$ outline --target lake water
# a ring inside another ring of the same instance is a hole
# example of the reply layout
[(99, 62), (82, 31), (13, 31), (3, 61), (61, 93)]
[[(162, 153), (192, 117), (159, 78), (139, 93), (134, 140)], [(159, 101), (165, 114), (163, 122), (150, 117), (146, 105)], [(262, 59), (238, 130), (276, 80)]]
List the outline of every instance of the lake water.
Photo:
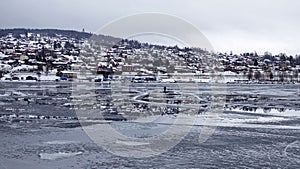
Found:
[(298, 168), (300, 161), (300, 84), (226, 84), (220, 85), (198, 84), (180, 84), (146, 83), (140, 84), (122, 83), (100, 84), (88, 83), (84, 84), (70, 83), (30, 83), (9, 82), (0, 84), (0, 168), (137, 168), (272, 168)]

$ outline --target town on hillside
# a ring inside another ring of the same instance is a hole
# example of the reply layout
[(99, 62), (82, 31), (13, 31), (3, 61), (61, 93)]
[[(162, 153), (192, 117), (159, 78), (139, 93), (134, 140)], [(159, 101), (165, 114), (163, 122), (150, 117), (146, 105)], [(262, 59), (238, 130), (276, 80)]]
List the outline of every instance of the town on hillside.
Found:
[(74, 31), (50, 30), (28, 30), (24, 29), (16, 30), (0, 30), (0, 75), (1, 81), (75, 81), (98, 82), (120, 80), (135, 82), (147, 82), (151, 81), (164, 82), (209, 82), (214, 81), (230, 83), (295, 83), (299, 82), (300, 61), (300, 55), (292, 56), (283, 53), (274, 55), (269, 52), (259, 55), (255, 52), (238, 54), (228, 53), (217, 53), (197, 48), (181, 48), (177, 46), (167, 46), (142, 43), (134, 40), (122, 39), (106, 36)]

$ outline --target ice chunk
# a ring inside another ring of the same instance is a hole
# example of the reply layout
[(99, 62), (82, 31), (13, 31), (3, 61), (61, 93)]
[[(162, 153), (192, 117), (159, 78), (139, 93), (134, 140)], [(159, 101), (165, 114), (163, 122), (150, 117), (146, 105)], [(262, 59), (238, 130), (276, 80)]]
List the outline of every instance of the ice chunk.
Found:
[(48, 160), (54, 160), (63, 158), (67, 158), (78, 155), (82, 154), (82, 152), (59, 152), (57, 153), (40, 153), (39, 156), (41, 159)]

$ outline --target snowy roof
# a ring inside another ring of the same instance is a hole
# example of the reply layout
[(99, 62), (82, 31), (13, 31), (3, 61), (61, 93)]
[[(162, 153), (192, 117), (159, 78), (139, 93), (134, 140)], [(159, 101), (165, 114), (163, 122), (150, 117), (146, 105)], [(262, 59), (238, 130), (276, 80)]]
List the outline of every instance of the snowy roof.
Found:
[(10, 57), (2, 53), (0, 53), (0, 59)]
[(77, 72), (69, 71), (61, 71), (62, 73), (67, 74), (77, 74)]

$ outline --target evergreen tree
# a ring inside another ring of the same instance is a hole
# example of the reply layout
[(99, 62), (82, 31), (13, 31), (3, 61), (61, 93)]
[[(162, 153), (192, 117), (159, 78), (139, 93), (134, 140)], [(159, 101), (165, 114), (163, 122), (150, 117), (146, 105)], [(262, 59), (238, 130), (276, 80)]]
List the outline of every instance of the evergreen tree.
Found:
[(274, 76), (272, 72), (271, 71), (269, 76), (270, 80), (273, 80)]

